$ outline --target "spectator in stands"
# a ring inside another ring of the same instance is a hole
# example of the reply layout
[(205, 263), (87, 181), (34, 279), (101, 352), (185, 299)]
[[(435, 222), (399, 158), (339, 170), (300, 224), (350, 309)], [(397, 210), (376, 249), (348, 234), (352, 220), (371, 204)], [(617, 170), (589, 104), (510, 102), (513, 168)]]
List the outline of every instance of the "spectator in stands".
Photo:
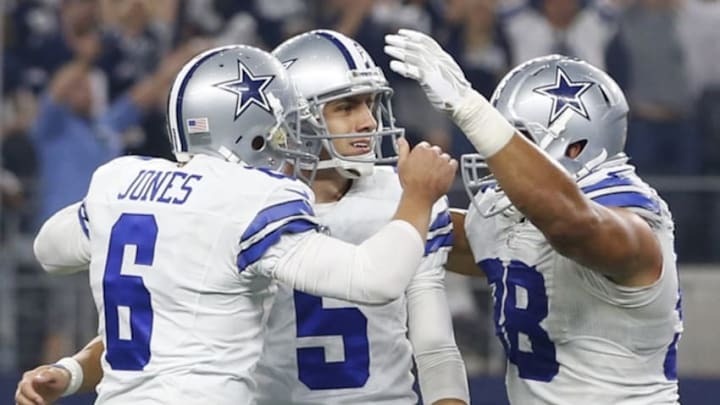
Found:
[[(657, 175), (694, 175), (699, 173), (702, 164), (699, 135), (695, 128), (694, 107), (688, 55), (679, 31), (682, 3), (677, 0), (629, 0), (622, 14), (615, 48), (623, 51), (609, 56), (616, 59), (611, 66), (624, 66), (625, 78), (622, 82), (630, 107), (628, 127), (627, 151), (640, 174)], [(672, 207), (674, 220), (681, 225), (677, 227), (676, 247), (678, 254), (686, 260), (692, 261), (701, 256), (711, 230), (707, 225), (707, 217), (695, 215), (703, 210), (702, 196), (696, 193), (669, 193), (664, 193), (667, 202)], [(612, 76), (621, 76), (616, 72), (610, 70)]]
[[(111, 96), (120, 95), (134, 85), (153, 73), (163, 57), (172, 47), (174, 23), (179, 4), (175, 1), (162, 1), (128, 0), (114, 1), (104, 0), (103, 5), (103, 19), (107, 31), (118, 43), (117, 63), (112, 66), (109, 92)], [(152, 156), (172, 157), (165, 133), (165, 122), (164, 118), (165, 100), (158, 100), (158, 106), (147, 108), (140, 124), (133, 128), (132, 135), (125, 136), (124, 153)]]
[(119, 53), (117, 39), (101, 27), (99, 0), (60, 0), (57, 11), (53, 7), (32, 2), (22, 7), (18, 7), (15, 13), (19, 30), (26, 39), (19, 53), (23, 66), (23, 81), (38, 92), (44, 89), (58, 69), (73, 59), (79, 48), (83, 46), (88, 33), (97, 33), (101, 45), (94, 61), (110, 78), (112, 67), (116, 65)]
[[(453, 55), (466, 73), (467, 78), (477, 90), (487, 97), (491, 95), (499, 80), (508, 71), (511, 53), (504, 28), (496, 18), (497, 0), (453, 0), (445, 3), (444, 24), (438, 35), (448, 52)], [(471, 153), (474, 149), (464, 136), (453, 128), (452, 150), (453, 156), (459, 156), (465, 153)]]
[[(93, 171), (102, 164), (121, 154), (123, 150), (123, 135), (126, 130), (139, 124), (144, 112), (157, 104), (158, 98), (165, 99), (170, 82), (183, 63), (208, 45), (206, 41), (194, 41), (178, 49), (165, 58), (162, 64), (154, 73), (135, 85), (125, 94), (114, 100), (104, 112), (97, 112), (100, 102), (97, 95), (102, 93), (102, 81), (97, 79), (97, 70), (93, 70), (93, 63), (100, 52), (100, 40), (96, 34), (91, 32), (79, 40), (78, 51), (75, 59), (61, 68), (53, 78), (47, 93), (42, 96), (38, 114), (30, 133), (40, 158), (40, 186), (39, 190), (40, 208), (35, 222), (38, 226), (55, 211), (82, 198)], [(54, 291), (56, 296), (50, 307), (54, 325), (73, 325), (57, 319), (75, 319), (76, 315), (68, 316), (72, 302), (80, 296), (90, 297), (87, 289), (76, 291), (77, 286), (87, 287), (87, 283), (79, 283), (77, 279), (69, 278), (57, 281)], [(47, 343), (46, 356), (54, 358), (74, 349), (72, 339), (73, 331), (52, 331)], [(89, 336), (81, 334), (76, 338), (88, 340)], [(95, 314), (88, 314), (91, 320)], [(90, 305), (79, 305), (86, 308)]]
[(37, 178), (38, 164), (34, 146), (27, 135), (36, 114), (36, 98), (23, 82), (25, 71), (22, 55), (25, 49), (26, 28), (21, 17), (29, 8), (29, 2), (10, 4), (6, 2), (3, 19), (4, 28), (2, 64), (3, 70), (2, 83), (0, 131), (1, 154), (0, 187), (2, 194), (2, 203), (0, 211), (0, 243), (4, 247), (0, 267), (0, 276), (3, 280), (3, 294), (9, 293), (0, 300), (0, 317), (3, 329), (0, 335), (0, 363), (7, 360), (9, 355), (19, 366), (36, 364), (42, 360), (36, 351), (42, 344), (46, 329), (45, 306), (45, 287), (43, 283), (22, 283), (29, 278), (40, 277), (42, 272), (32, 254), (32, 240), (35, 230), (31, 224), (37, 209)]
[(686, 52), (678, 34), (678, 12), (680, 3), (676, 0), (632, 0), (622, 14), (617, 38), (625, 52), (617, 56), (624, 59), (613, 64), (627, 66), (627, 79), (625, 90), (631, 110), (627, 151), (643, 174), (697, 174), (699, 166), (697, 136), (692, 125), (692, 101)]
[(103, 1), (103, 23), (105, 35), (111, 38), (116, 47), (112, 56), (114, 63), (108, 67), (109, 83), (110, 87), (109, 94), (113, 97), (120, 94), (145, 77), (153, 73), (162, 58), (171, 48), (172, 28), (169, 22), (165, 22), (155, 16), (156, 12), (153, 7), (157, 7), (158, 2), (150, 2), (142, 0), (123, 0), (119, 1)]
[[(373, 58), (382, 66), (389, 65), (389, 58), (382, 52), (384, 34), (397, 31), (400, 27), (410, 27), (423, 32), (431, 32), (437, 23), (441, 22), (441, 11), (436, 8), (434, 2), (426, 0), (414, 0), (410, 1), (391, 0), (387, 1), (365, 1), (365, 7), (361, 9), (367, 15), (363, 31), (354, 34), (346, 32), (347, 22), (353, 20), (352, 15), (342, 18), (334, 28), (357, 39), (364, 44)], [(412, 82), (386, 68), (386, 74), (395, 92), (395, 100), (404, 100), (393, 104), (398, 125), (405, 128), (407, 137), (412, 144), (424, 140), (441, 146), (445, 150), (452, 151), (452, 141), (451, 128), (448, 120), (431, 107), (420, 88)], [(336, 0), (336, 4), (342, 4), (343, 1), (352, 2), (347, 0)], [(355, 6), (361, 8), (359, 4)]]
[[(702, 174), (720, 174), (720, 108), (720, 66), (717, 62), (720, 58), (720, 2), (714, 1), (692, 0), (683, 0), (678, 14), (678, 33), (685, 52), (688, 75), (695, 114), (700, 145), (699, 150), (703, 164), (701, 170)], [(717, 239), (711, 246), (718, 246), (719, 242)], [(720, 226), (715, 226), (714, 229), (720, 229)]]
[(512, 52), (512, 66), (536, 57), (554, 53), (581, 58), (604, 70), (605, 64), (604, 52), (615, 30), (611, 17), (611, 10), (594, 2), (585, 2), (581, 0), (529, 0), (522, 4), (506, 10), (504, 20)]
[(477, 90), (487, 97), (491, 95), (500, 78), (509, 70), (511, 52), (504, 28), (499, 22), (496, 17), (497, 0), (454, 0), (446, 2), (445, 25), (447, 32), (444, 47), (452, 54), (457, 56), (457, 60), (465, 72), (468, 79)]

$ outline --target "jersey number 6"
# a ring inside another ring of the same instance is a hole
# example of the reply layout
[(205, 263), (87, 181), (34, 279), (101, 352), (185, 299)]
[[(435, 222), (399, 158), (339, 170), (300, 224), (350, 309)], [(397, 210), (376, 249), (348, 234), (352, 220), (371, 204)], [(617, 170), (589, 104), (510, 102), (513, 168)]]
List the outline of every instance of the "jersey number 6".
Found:
[[(122, 275), (122, 264), (126, 246), (131, 245), (137, 246), (134, 261), (136, 265), (150, 266), (153, 264), (158, 228), (154, 216), (142, 214), (122, 214), (112, 229), (103, 281), (103, 291), (107, 350), (106, 359), (113, 370), (141, 371), (150, 359), (150, 340), (152, 332), (153, 318), (150, 293), (143, 283), (141, 276)], [(129, 317), (129, 328), (121, 328), (121, 323), (125, 326)]]

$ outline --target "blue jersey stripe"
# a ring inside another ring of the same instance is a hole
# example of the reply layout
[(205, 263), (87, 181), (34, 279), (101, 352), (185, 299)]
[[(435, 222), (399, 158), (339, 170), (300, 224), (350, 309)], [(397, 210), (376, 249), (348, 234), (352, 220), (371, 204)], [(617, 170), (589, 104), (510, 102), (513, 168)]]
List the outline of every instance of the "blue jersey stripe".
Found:
[(354, 70), (357, 68), (356, 64), (351, 55), (349, 51), (341, 41), (337, 38), (331, 34), (326, 32), (316, 32), (316, 34), (323, 37), (327, 39), (331, 42), (338, 48), (345, 59), (348, 66), (350, 70)]
[(454, 241), (453, 234), (451, 233), (444, 234), (438, 235), (431, 239), (426, 242), (424, 256), (426, 256), (439, 250), (443, 247), (451, 247)]
[(266, 236), (238, 254), (237, 260), (237, 264), (239, 271), (243, 271), (246, 267), (252, 264), (261, 258), (268, 250), (271, 247), (278, 242), (283, 234), (289, 234), (300, 233), (319, 228), (316, 223), (303, 219), (298, 219), (289, 222), (271, 232)]
[(622, 192), (603, 195), (593, 198), (593, 201), (607, 207), (622, 207), (626, 208), (631, 207), (636, 207), (645, 209), (654, 213), (660, 213), (660, 208), (658, 202), (643, 194), (638, 192)]
[(672, 341), (668, 346), (668, 350), (663, 364), (663, 368), (664, 374), (667, 380), (673, 381), (677, 380), (677, 344), (680, 337), (680, 333), (675, 333)]
[(443, 211), (438, 215), (430, 226), (429, 232), (432, 232), (444, 227), (445, 227), (451, 223), (451, 217), (449, 211)]
[(634, 185), (631, 179), (623, 177), (612, 176), (607, 178), (606, 178), (599, 182), (582, 188), (582, 192), (586, 194), (590, 193), (594, 191), (606, 188), (614, 187), (619, 186), (630, 186)]
[(89, 218), (88, 218), (85, 206), (85, 203), (83, 202), (78, 209), (77, 213), (79, 222), (81, 226), (83, 232), (88, 239), (89, 237), (89, 230), (87, 226), (87, 222), (89, 222)]
[(314, 216), (313, 210), (307, 200), (292, 200), (276, 204), (268, 207), (259, 212), (250, 224), (242, 236), (240, 241), (245, 241), (272, 223), (293, 216)]

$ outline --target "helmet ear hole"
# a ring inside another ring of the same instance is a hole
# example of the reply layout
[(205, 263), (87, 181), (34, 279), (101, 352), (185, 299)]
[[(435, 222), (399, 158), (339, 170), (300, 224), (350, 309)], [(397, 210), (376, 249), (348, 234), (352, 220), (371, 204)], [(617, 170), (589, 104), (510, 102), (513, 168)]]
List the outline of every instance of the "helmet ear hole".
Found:
[(581, 140), (568, 145), (568, 146), (565, 151), (565, 156), (569, 157), (569, 158), (573, 159), (580, 155), (584, 149), (587, 144), (588, 140)]
[(264, 137), (260, 136), (255, 136), (252, 140), (251, 142), (251, 146), (253, 150), (258, 151), (264, 149), (265, 145), (266, 142)]

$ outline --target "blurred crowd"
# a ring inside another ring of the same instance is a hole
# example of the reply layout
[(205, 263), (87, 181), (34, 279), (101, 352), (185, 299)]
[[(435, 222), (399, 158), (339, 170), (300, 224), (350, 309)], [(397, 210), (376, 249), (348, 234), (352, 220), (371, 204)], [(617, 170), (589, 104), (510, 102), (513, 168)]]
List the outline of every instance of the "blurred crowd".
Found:
[[(37, 275), (29, 244), (38, 227), (53, 211), (82, 198), (93, 169), (117, 155), (130, 154), (171, 157), (165, 133), (164, 108), (168, 86), (181, 65), (199, 51), (221, 44), (244, 43), (271, 49), (291, 35), (314, 28), (331, 28), (351, 36), (365, 46), (380, 66), (387, 67), (388, 59), (382, 51), (384, 35), (404, 26), (430, 33), (457, 58), (474, 87), (489, 98), (498, 81), (512, 66), (539, 55), (558, 53), (580, 57), (608, 71), (625, 89), (631, 109), (627, 151), (643, 175), (719, 175), (720, 171), (720, 29), (720, 0), (58, 0), (5, 0), (2, 24), (2, 111), (0, 117), (2, 213), (3, 242), (19, 238), (12, 269), (21, 277)], [(90, 324), (95, 313), (82, 275), (61, 280), (47, 280), (42, 288), (23, 288), (16, 298), (20, 312), (23, 337), (19, 339), (22, 369), (68, 354), (94, 334), (94, 326), (70, 321), (78, 318), (76, 308), (87, 304)], [(425, 138), (458, 156), (472, 148), (444, 117), (433, 110), (416, 83), (402, 78), (384, 69), (395, 91), (394, 112), (413, 143)], [(676, 198), (687, 209), (673, 207), (680, 224), (703, 226), (692, 214), (700, 207), (720, 218), (720, 209), (705, 199)], [(697, 241), (687, 234), (685, 250), (692, 257)], [(703, 235), (703, 239), (720, 240), (720, 235)]]

